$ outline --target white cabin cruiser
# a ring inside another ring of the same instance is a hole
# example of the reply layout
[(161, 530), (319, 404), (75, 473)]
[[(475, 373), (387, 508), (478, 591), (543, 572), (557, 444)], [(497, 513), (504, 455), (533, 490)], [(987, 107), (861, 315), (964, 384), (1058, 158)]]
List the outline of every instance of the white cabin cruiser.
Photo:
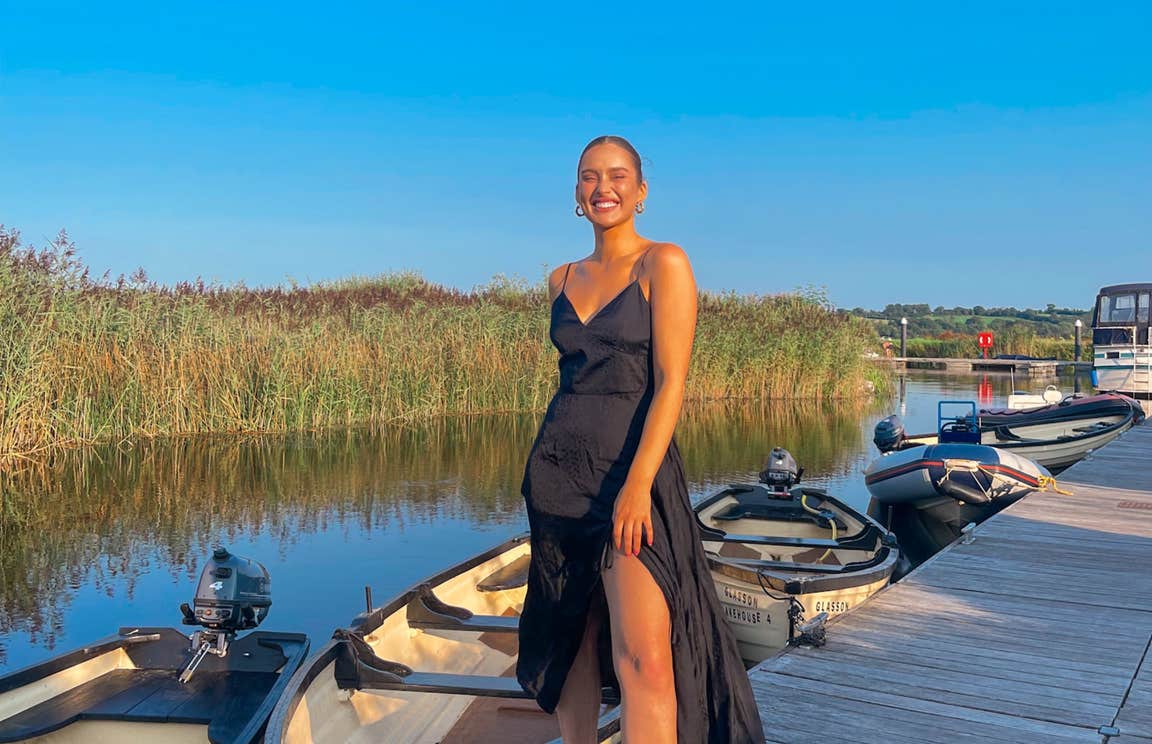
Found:
[(1093, 317), (1093, 340), (1094, 350), (1093, 383), (1099, 390), (1114, 391), (1142, 400), (1152, 400), (1152, 308), (1152, 283), (1131, 283), (1103, 287), (1098, 294)]

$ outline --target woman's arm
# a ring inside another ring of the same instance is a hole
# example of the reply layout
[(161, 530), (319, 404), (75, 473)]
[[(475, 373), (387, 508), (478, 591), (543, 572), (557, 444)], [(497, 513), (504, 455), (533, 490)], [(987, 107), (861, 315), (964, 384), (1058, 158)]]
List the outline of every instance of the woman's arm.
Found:
[(644, 425), (639, 445), (625, 482), (616, 500), (613, 535), (616, 548), (625, 553), (638, 554), (645, 533), (650, 546), (653, 539), (651, 516), (651, 489), (657, 472), (667, 452), (681, 411), (696, 324), (697, 291), (690, 263), (684, 251), (674, 244), (657, 244), (646, 259), (649, 278), (649, 301), (652, 313), (652, 346), (654, 381), (654, 394)]

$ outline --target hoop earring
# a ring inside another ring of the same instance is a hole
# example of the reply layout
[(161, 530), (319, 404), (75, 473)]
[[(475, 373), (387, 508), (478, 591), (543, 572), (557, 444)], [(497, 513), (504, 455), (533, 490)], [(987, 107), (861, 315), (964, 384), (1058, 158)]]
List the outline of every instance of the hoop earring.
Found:
[(578, 217), (584, 217), (585, 213), (581, 206), (582, 205), (577, 204), (575, 208), (575, 215)]
[(641, 201), (636, 204), (635, 211), (638, 215), (644, 212), (645, 208), (643, 201)]

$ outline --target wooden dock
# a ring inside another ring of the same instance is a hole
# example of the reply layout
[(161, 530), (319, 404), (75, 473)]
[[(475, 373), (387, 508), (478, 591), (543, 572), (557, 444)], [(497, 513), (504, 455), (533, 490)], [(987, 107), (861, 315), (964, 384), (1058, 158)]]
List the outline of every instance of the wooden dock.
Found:
[(922, 744), (965, 741), (1152, 744), (1152, 450), (1152, 425), (1133, 429), (1061, 475), (1060, 484), (1075, 495), (1047, 492), (1031, 495), (980, 525), (969, 544), (954, 543), (901, 581), (829, 624), (826, 647), (787, 649), (749, 672), (770, 742), (897, 742)]
[(1088, 361), (1030, 360), (1004, 359), (960, 358), (878, 357), (876, 361), (900, 371), (908, 369), (935, 369), (955, 373), (985, 372), (989, 371), (1012, 372), (1033, 377), (1054, 377), (1063, 369), (1090, 370), (1093, 363)]

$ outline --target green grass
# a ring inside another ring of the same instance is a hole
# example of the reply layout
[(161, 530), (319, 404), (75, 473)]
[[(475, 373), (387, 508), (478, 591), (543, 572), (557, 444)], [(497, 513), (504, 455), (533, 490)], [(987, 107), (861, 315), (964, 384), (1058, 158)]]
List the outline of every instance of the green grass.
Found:
[[(1053, 358), (1066, 361), (1073, 360), (1075, 347), (1074, 339), (1050, 338), (1027, 333), (996, 335), (990, 355), (1007, 354), (1016, 354), (1042, 358)], [(907, 353), (909, 357), (962, 358), (973, 358), (981, 355), (975, 336), (970, 337), (950, 335), (946, 338), (908, 338)], [(1085, 342), (1082, 347), (1081, 360), (1088, 360), (1092, 358), (1091, 342)]]

